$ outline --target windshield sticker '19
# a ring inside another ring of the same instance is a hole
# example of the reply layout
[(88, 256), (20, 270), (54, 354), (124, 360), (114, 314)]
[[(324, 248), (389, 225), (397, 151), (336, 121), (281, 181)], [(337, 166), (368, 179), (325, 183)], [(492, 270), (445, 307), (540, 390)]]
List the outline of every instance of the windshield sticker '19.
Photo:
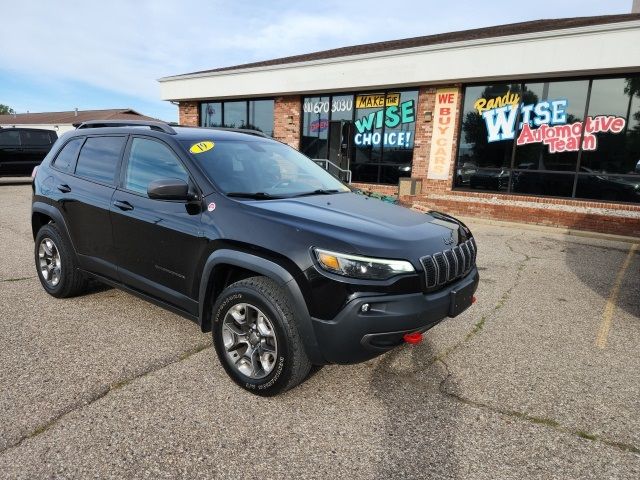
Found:
[(208, 141), (203, 141), (192, 145), (189, 151), (194, 154), (197, 154), (205, 152), (214, 148), (214, 142)]

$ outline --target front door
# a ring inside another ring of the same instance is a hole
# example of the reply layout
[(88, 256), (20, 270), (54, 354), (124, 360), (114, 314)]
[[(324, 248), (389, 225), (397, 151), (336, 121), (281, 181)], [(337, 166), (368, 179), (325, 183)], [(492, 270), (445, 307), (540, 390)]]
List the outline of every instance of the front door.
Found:
[(351, 158), (352, 146), (352, 140), (354, 132), (353, 122), (347, 121), (331, 121), (329, 127), (329, 150), (328, 154), (329, 160), (343, 170), (349, 170)]
[(192, 314), (197, 313), (197, 294), (200, 281), (196, 273), (206, 245), (200, 226), (201, 210), (199, 206), (180, 201), (150, 199), (147, 195), (148, 184), (156, 180), (172, 178), (181, 179), (193, 185), (186, 169), (176, 153), (164, 142), (150, 137), (133, 136), (128, 145), (119, 185), (113, 197), (111, 213), (120, 281), (129, 286), (169, 303)]

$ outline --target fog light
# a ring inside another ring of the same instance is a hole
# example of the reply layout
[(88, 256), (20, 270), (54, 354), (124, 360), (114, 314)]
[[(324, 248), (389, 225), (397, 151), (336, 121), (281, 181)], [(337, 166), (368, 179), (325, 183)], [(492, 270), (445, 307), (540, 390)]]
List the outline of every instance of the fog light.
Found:
[(367, 303), (366, 303), (361, 306), (361, 312), (365, 313), (369, 311), (370, 307), (371, 306)]

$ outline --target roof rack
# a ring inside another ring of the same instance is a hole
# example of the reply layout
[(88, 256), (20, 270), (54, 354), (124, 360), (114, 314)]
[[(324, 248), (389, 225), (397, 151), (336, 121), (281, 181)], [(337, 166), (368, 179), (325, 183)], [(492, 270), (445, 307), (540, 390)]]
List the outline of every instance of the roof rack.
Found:
[(176, 122), (169, 122), (168, 125), (174, 127), (197, 128), (211, 129), (212, 130), (228, 131), (247, 134), (267, 138), (272, 138), (261, 131), (256, 129), (241, 128), (229, 127), (195, 127), (188, 125), (182, 125)]
[(175, 135), (176, 131), (166, 123), (158, 121), (136, 120), (94, 120), (81, 123), (76, 129), (97, 128), (124, 127), (148, 127), (153, 130), (160, 131), (169, 134)]
[(216, 130), (229, 131), (238, 133), (242, 133), (257, 136), (267, 138), (271, 138), (263, 132), (259, 130), (253, 129), (240, 128), (224, 127), (205, 127)]

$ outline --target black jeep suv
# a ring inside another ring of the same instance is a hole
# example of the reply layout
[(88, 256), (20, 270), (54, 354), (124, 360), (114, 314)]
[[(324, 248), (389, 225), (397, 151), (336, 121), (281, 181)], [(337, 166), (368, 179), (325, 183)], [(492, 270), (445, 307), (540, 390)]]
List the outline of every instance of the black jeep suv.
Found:
[(358, 362), (370, 359), (400, 344), (419, 340), (421, 334), (448, 316), (454, 317), (471, 305), (478, 282), (475, 241), (467, 227), (450, 216), (434, 212), (422, 214), (355, 193), (321, 167), (289, 146), (260, 135), (220, 129), (174, 127), (158, 122), (89, 122), (61, 137), (37, 171), (33, 182), (32, 224), (37, 272), (45, 291), (58, 298), (80, 294), (89, 277), (125, 290), (197, 322), (204, 331), (212, 331), (214, 347), (225, 370), (241, 387), (261, 395), (272, 395), (298, 385), (315, 365)]

